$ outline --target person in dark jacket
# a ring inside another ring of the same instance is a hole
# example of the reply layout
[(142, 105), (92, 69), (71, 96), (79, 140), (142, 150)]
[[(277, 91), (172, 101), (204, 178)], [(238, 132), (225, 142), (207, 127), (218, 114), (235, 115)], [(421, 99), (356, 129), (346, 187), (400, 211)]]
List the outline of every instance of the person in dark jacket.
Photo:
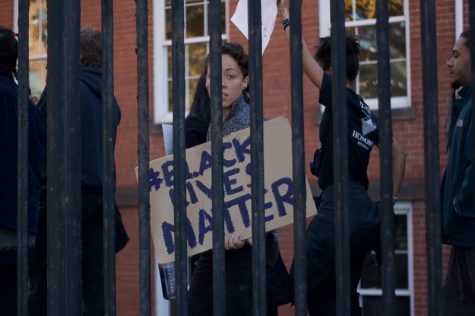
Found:
[(472, 86), (470, 50), (469, 31), (464, 31), (456, 41), (452, 51), (452, 56), (447, 63), (450, 77), (452, 81), (453, 92), (451, 102), (451, 109), (449, 130), (447, 142), (448, 156), (448, 164), (445, 171), (442, 187), (443, 237), (444, 242), (452, 246), (449, 262), (449, 267), (445, 281), (443, 295), (443, 315), (475, 315), (475, 205), (474, 200), (475, 188), (472, 151), (473, 145), (472, 98)]
[[(337, 305), (335, 242), (335, 218), (333, 148), (334, 144), (333, 131), (333, 103), (332, 94), (331, 41), (329, 37), (320, 39), (320, 44), (313, 59), (304, 40), (302, 49), (303, 67), (306, 74), (319, 91), (319, 103), (325, 106), (319, 130), (321, 146), (318, 152), (316, 167), (311, 172), (318, 177), (318, 184), (322, 191), (317, 201), (318, 212), (309, 225), (306, 234), (307, 270), (307, 287), (308, 309), (310, 315), (336, 315)], [(357, 287), (360, 280), (365, 257), (373, 251), (380, 251), (379, 241), (380, 233), (380, 216), (378, 206), (370, 197), (367, 191), (369, 183), (368, 174), (369, 161), (372, 149), (379, 144), (378, 120), (361, 96), (353, 90), (353, 84), (359, 72), (360, 45), (355, 35), (348, 35), (345, 40), (346, 68), (346, 88), (340, 93), (345, 93), (347, 98), (346, 106), (348, 113), (347, 125), (348, 153), (348, 179), (346, 183), (348, 191), (348, 204), (350, 247), (350, 276), (351, 316), (362, 316)], [(393, 193), (397, 196), (404, 173), (405, 161), (405, 153), (397, 141), (392, 140), (393, 170)], [(288, 0), (276, 0), (283, 19), (282, 24), (288, 38), (290, 37)]]
[[(0, 158), (0, 310), (2, 315), (16, 315), (17, 311), (17, 183), (18, 178), (17, 174), (18, 128), (18, 107), (17, 103), (18, 97), (17, 85), (15, 81), (17, 58), (18, 54), (17, 41), (14, 34), (10, 29), (0, 26)], [(45, 166), (45, 123), (37, 108), (29, 101), (28, 108), (29, 121), (28, 140), (28, 228), (29, 235), (28, 244), (30, 248), (34, 243), (34, 235), (37, 230), (37, 204), (39, 200), (42, 176)]]
[[(102, 87), (101, 74), (102, 52), (101, 43), (102, 37), (100, 32), (92, 29), (83, 29), (80, 35), (80, 92), (81, 114), (81, 172), (82, 244), (83, 315), (104, 315), (103, 256), (103, 205), (102, 182)], [(38, 241), (38, 250), (35, 254), (34, 258), (32, 277), (32, 292), (29, 303), (31, 306), (30, 311), (35, 315), (46, 315), (46, 264), (46, 210), (42, 209), (40, 213), (40, 237)], [(116, 205), (115, 216), (116, 241), (115, 247), (118, 252), (129, 240)], [(112, 141), (115, 147), (117, 128), (119, 124), (121, 115), (119, 106), (114, 97), (113, 106), (113, 128)], [(46, 116), (46, 105), (46, 88), (37, 104)], [(115, 187), (115, 173), (114, 175), (114, 189)]]

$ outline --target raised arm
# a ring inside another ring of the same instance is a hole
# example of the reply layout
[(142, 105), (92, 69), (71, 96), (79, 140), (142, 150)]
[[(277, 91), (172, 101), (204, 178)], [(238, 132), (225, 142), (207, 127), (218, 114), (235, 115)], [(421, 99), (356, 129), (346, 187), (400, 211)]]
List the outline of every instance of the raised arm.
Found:
[[(324, 72), (320, 65), (318, 64), (312, 56), (304, 39), (302, 37), (302, 47), (303, 67), (304, 71), (309, 78), (314, 84), (317, 88), (321, 88)], [(277, 3), (282, 19), (289, 19), (288, 0), (277, 0)], [(284, 30), (288, 39), (290, 39), (290, 26)]]

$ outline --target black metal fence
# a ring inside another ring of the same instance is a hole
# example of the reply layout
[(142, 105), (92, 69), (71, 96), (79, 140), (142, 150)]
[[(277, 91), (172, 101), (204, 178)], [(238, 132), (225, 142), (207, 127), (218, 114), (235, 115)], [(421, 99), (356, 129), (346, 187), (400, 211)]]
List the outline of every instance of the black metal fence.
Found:
[[(80, 265), (80, 155), (79, 52), (80, 0), (53, 1), (48, 0), (48, 87), (53, 93), (48, 93), (47, 149), (48, 239), (48, 315), (79, 315), (81, 310)], [(437, 98), (437, 64), (436, 51), (435, 0), (421, 0), (421, 5), (425, 150), (429, 311), (430, 315), (441, 315), (441, 254), (439, 178), (439, 154)], [(251, 119), (253, 263), (253, 289), (254, 315), (266, 315), (266, 291), (264, 223), (263, 156), (261, 27), (261, 1), (249, 1), (249, 44), (252, 115)], [(291, 60), (292, 132), (293, 147), (295, 260), (295, 315), (306, 315), (307, 304), (305, 235), (305, 183), (301, 23), (301, 1), (291, 1), (290, 12), (292, 23), (290, 44)], [(395, 297), (392, 198), (391, 164), (391, 125), (388, 17), (388, 1), (377, 0), (378, 88), (381, 149), (381, 178), (383, 270), (383, 304), (386, 315), (395, 315)], [(173, 84), (175, 216), (177, 315), (187, 315), (187, 255), (185, 219), (185, 148), (184, 119), (185, 110), (184, 57), (184, 0), (172, 0), (173, 30)], [(220, 12), (223, 8), (220, 0), (209, 0), (210, 59), (211, 75), (211, 115), (213, 165), (212, 170), (213, 238), (213, 267), (214, 310), (216, 315), (225, 315), (223, 184), (223, 160), (221, 90), (221, 45)], [(140, 315), (151, 315), (150, 246), (150, 208), (148, 184), (149, 141), (148, 32), (147, 0), (136, 0), (137, 34), (138, 113), (139, 207), (140, 239)], [(103, 153), (104, 232), (111, 232), (104, 235), (104, 290), (107, 315), (115, 315), (114, 205), (113, 170), (113, 145), (110, 140), (112, 131), (111, 112), (113, 93), (113, 0), (102, 0), (103, 57)], [(18, 315), (27, 315), (28, 272), (27, 265), (27, 155), (28, 37), (28, 0), (19, 0), (19, 123), (18, 244)], [(335, 123), (347, 120), (346, 106), (334, 106), (335, 202), (338, 315), (350, 315), (349, 238), (348, 205), (348, 172), (346, 126)], [(346, 95), (338, 92), (346, 89), (345, 50), (344, 5), (344, 1), (331, 1), (333, 90), (334, 105), (346, 104)], [(470, 22), (475, 26), (475, 3), (470, 0)], [(475, 27), (472, 27), (471, 40), (475, 43)], [(475, 61), (475, 48), (471, 58)]]

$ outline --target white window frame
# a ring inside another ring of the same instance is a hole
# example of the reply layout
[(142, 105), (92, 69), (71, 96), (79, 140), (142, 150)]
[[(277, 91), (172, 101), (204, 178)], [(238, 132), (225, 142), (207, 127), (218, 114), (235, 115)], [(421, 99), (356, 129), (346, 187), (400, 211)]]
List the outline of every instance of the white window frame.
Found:
[[(414, 273), (413, 260), (414, 256), (413, 247), (414, 249), (413, 240), (413, 217), (412, 219), (413, 211), (412, 204), (408, 202), (397, 202), (394, 207), (394, 211), (396, 215), (406, 215), (407, 233), (407, 261), (407, 265), (408, 269), (407, 273), (408, 277), (408, 289), (395, 289), (395, 293), (396, 297), (409, 297), (410, 301), (410, 316), (416, 315), (414, 313)], [(382, 297), (382, 288), (367, 288), (361, 289), (359, 284), (358, 286), (358, 292), (360, 296), (360, 306), (363, 302), (363, 296), (377, 296)]]
[[(404, 0), (404, 17), (389, 17), (389, 22), (392, 23), (405, 21), (406, 51), (406, 64), (407, 96), (403, 97), (391, 97), (391, 109), (402, 108), (407, 108), (411, 106), (411, 86), (410, 41), (410, 29), (409, 0)], [(319, 5), (320, 37), (330, 36), (331, 23), (330, 6), (330, 0), (319, 0)], [(376, 19), (369, 19), (362, 21), (345, 21), (345, 27), (356, 27), (366, 25), (372, 25), (376, 24)], [(378, 110), (378, 98), (365, 98), (365, 102), (369, 105), (372, 110)], [(359, 78), (355, 83), (359, 84)]]
[[(173, 112), (168, 111), (168, 57), (166, 53), (166, 48), (171, 46), (172, 40), (166, 40), (166, 33), (165, 0), (155, 0), (153, 8), (153, 51), (154, 62), (153, 69), (154, 113), (154, 124), (173, 123)], [(229, 37), (229, 0), (225, 0), (221, 9), (225, 11), (225, 32), (222, 36), (222, 40), (227, 40)], [(184, 44), (201, 43), (208, 43), (207, 52), (209, 49), (210, 36), (203, 36), (201, 37), (194, 37), (189, 39), (185, 38)], [(185, 60), (185, 73), (188, 73), (188, 65)], [(207, 34), (208, 25), (204, 25), (205, 29), (205, 34)], [(207, 6), (206, 5), (204, 14), (207, 15)], [(184, 56), (186, 61), (188, 56)]]
[[(14, 32), (18, 32), (18, 0), (14, 0), (13, 3), (13, 28)], [(44, 54), (33, 54), (35, 55), (29, 54), (29, 62), (40, 60), (46, 60), (47, 58), (47, 53), (42, 53)], [(40, 0), (45, 2), (48, 0)], [(41, 27), (41, 22), (40, 24), (40, 29)], [(45, 71), (47, 71), (46, 68)]]
[(455, 39), (456, 41), (462, 32), (463, 32), (464, 28), (464, 14), (463, 10), (464, 6), (463, 0), (455, 0)]

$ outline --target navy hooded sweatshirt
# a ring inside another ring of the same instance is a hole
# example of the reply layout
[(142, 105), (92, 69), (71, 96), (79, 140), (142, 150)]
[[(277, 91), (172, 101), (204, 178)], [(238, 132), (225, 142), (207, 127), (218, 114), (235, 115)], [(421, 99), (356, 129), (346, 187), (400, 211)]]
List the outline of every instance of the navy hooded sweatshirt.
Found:
[[(93, 67), (81, 67), (80, 76), (80, 93), (81, 115), (81, 163), (82, 167), (81, 172), (81, 181), (83, 189), (100, 192), (102, 188), (102, 94), (101, 69)], [(119, 125), (121, 116), (120, 109), (117, 102), (114, 97), (113, 104), (113, 126), (112, 141), (115, 148), (117, 126)], [(38, 104), (42, 112), (46, 115), (46, 98), (46, 88)], [(115, 177), (114, 175), (113, 186), (115, 189)]]
[[(17, 163), (18, 135), (17, 128), (18, 124), (17, 85), (11, 74), (0, 73), (0, 229), (16, 231), (17, 225)], [(28, 151), (29, 155), (28, 168), (28, 228), (30, 233), (36, 232), (37, 228), (37, 203), (39, 199), (43, 177), (45, 169), (46, 132), (44, 119), (36, 107), (29, 101), (29, 142)]]

